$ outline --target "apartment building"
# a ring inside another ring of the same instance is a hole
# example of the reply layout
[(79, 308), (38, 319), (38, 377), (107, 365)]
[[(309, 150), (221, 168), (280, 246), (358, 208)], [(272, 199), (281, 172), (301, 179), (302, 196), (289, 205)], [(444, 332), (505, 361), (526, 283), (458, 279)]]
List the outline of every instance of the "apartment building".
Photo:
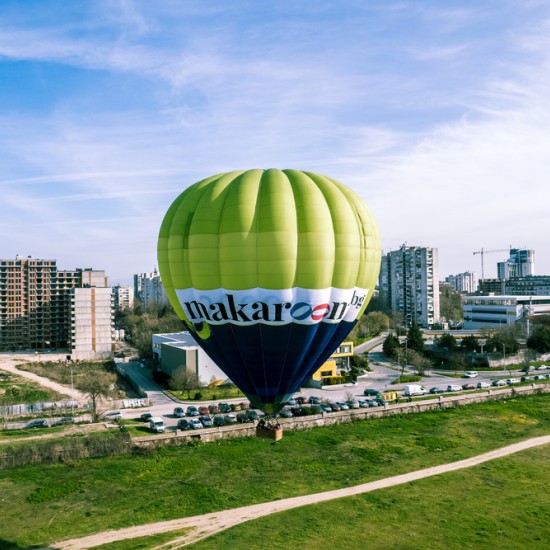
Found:
[(379, 279), (379, 293), (381, 303), (393, 311), (400, 312), (403, 316), (404, 323), (409, 326), (413, 321), (422, 326), (428, 326), (439, 321), (439, 283), (438, 252), (436, 248), (421, 247), (415, 246), (409, 247), (404, 245), (398, 250), (392, 251), (382, 257), (381, 269)]
[(146, 308), (153, 304), (168, 304), (168, 300), (162, 284), (161, 278), (156, 269), (153, 272), (149, 273), (134, 274), (134, 297), (140, 301), (143, 308)]
[(112, 288), (114, 303), (114, 308), (116, 312), (126, 309), (133, 309), (134, 303), (134, 292), (132, 288), (128, 286), (117, 285)]
[(446, 277), (445, 282), (447, 283), (458, 292), (463, 293), (472, 293), (477, 292), (478, 286), (478, 278), (477, 273), (473, 272), (465, 272)]
[[(10, 259), (0, 259), (0, 351), (67, 349), (71, 354), (75, 324), (81, 321), (78, 316), (72, 314), (72, 299), (71, 291), (75, 289), (92, 288), (94, 284), (99, 288), (107, 288), (109, 293), (107, 278), (104, 272), (89, 268), (70, 271), (58, 270), (56, 260), (48, 260), (17, 256), (14, 260)], [(102, 332), (105, 325), (110, 323), (111, 327), (108, 332), (112, 339), (112, 311), (104, 318), (93, 316), (94, 331)], [(88, 308), (91, 312), (95, 306), (91, 293), (88, 293)], [(94, 347), (89, 348), (89, 358), (95, 357)], [(83, 347), (80, 351), (80, 357), (84, 358)]]

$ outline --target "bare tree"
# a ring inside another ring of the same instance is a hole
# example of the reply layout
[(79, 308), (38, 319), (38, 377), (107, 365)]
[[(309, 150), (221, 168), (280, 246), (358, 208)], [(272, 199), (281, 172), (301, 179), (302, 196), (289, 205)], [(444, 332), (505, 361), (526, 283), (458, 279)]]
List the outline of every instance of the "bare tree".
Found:
[(200, 383), (196, 374), (188, 371), (185, 366), (180, 366), (174, 370), (170, 378), (170, 387), (174, 390), (179, 391), (182, 396), (185, 390), (187, 393), (187, 398), (191, 399), (190, 392), (200, 387)]
[(104, 398), (110, 397), (112, 395), (113, 387), (116, 381), (116, 375), (111, 373), (105, 372), (98, 373), (96, 372), (88, 372), (79, 380), (78, 385), (79, 389), (90, 399), (91, 407), (92, 420), (96, 423), (99, 417), (98, 404)]

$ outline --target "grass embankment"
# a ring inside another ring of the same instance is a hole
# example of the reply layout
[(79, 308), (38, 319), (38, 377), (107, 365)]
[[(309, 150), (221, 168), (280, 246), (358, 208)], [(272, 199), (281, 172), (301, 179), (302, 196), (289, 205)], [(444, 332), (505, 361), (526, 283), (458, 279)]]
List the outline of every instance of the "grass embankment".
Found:
[(257, 550), (285, 550), (289, 548), (314, 548), (318, 550), (331, 550), (335, 548), (418, 549), (442, 550), (471, 548), (482, 549), (518, 549), (545, 548), (550, 538), (550, 497), (547, 491), (549, 476), (547, 466), (550, 461), (550, 446), (526, 451), (472, 468), (366, 494), (301, 508), (267, 517), (240, 525), (193, 545), (193, 550), (218, 550), (222, 548), (253, 548)]
[[(550, 395), (536, 395), (431, 412), (387, 417), (300, 432), (287, 432), (283, 440), (275, 445), (254, 438), (229, 440), (186, 447), (165, 448), (139, 455), (79, 461), (69, 465), (35, 466), (0, 472), (0, 493), (3, 503), (0, 519), (0, 541), (29, 546), (126, 526), (182, 517), (353, 485), (465, 458), (517, 441), (550, 433)], [(325, 512), (325, 504), (313, 515), (313, 527), (297, 524), (295, 529), (312, 534), (329, 526), (344, 532), (362, 507), (360, 503), (347, 514), (345, 506), (335, 514)], [(504, 473), (484, 474), (487, 492), (508, 486), (501, 480), (521, 478), (523, 474), (512, 467)], [(429, 500), (425, 507), (418, 505), (419, 520), (424, 513), (435, 524), (444, 523), (435, 506)], [(401, 529), (398, 513), (391, 517), (394, 498), (383, 498), (380, 505), (391, 520), (390, 526)], [(459, 505), (457, 496), (442, 486), (441, 493), (449, 508)], [(515, 500), (512, 492), (510, 503), (522, 518), (526, 499)], [(548, 469), (537, 470), (539, 489), (548, 481)], [(491, 522), (498, 521), (500, 509), (490, 506)], [(459, 475), (463, 485), (462, 494), (470, 485), (465, 472)], [(415, 500), (403, 509), (415, 518)], [(480, 521), (489, 512), (481, 507), (476, 511)], [(531, 515), (525, 518), (535, 529), (538, 520)], [(342, 540), (335, 535), (326, 539), (339, 544)], [(270, 534), (280, 536), (280, 526)]]
[[(203, 387), (193, 390), (189, 393), (185, 390), (184, 392), (172, 390), (166, 390), (170, 393), (177, 399), (183, 401), (196, 401), (199, 403), (202, 401), (223, 401), (226, 399), (245, 398), (244, 394), (237, 388), (233, 386), (218, 386), (214, 387)], [(201, 399), (195, 399), (196, 394), (201, 394)]]
[(107, 370), (112, 372), (111, 365), (112, 361), (87, 361), (67, 363), (66, 361), (47, 361), (45, 362), (34, 362), (17, 365), (18, 369), (27, 371), (49, 379), (69, 387), (73, 384), (76, 389), (80, 388), (79, 384), (81, 379), (91, 372), (100, 374)]
[(29, 403), (35, 403), (55, 401), (65, 400), (68, 396), (62, 395), (55, 391), (41, 386), (39, 384), (12, 373), (0, 371), (0, 405), (15, 405)]

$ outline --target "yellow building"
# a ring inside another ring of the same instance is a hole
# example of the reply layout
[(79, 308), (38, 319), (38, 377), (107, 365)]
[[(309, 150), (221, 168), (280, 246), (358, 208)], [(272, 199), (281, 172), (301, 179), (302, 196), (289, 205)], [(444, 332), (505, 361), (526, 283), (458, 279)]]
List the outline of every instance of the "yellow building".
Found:
[(339, 347), (335, 350), (328, 360), (313, 374), (312, 379), (316, 381), (320, 381), (324, 378), (335, 376), (338, 376), (340, 370), (348, 370), (350, 365), (350, 358), (354, 353), (354, 346), (352, 341), (341, 342)]

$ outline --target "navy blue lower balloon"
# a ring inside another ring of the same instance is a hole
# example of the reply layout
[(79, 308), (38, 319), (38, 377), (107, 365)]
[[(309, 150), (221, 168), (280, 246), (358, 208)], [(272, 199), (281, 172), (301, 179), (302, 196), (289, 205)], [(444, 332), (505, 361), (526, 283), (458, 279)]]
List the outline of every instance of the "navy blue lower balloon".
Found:
[(350, 332), (356, 323), (355, 321), (335, 324), (323, 323), (312, 325), (290, 324), (279, 326), (260, 324), (236, 327), (229, 323), (222, 325), (210, 325), (211, 333), (209, 339), (203, 340), (191, 330), (191, 335), (210, 357), (248, 398), (253, 406), (271, 415), (276, 414), (290, 397), (318, 370)]

